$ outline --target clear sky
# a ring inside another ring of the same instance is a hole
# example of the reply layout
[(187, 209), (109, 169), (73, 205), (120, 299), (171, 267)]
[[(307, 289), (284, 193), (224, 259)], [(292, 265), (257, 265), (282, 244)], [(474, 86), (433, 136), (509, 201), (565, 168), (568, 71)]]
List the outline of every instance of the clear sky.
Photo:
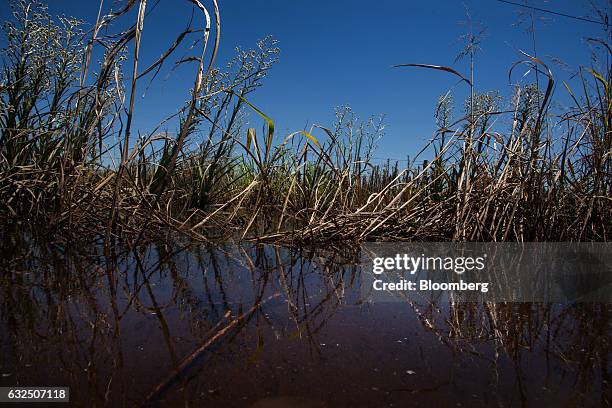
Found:
[[(525, 25), (517, 27), (519, 7), (492, 0), (389, 1), (335, 0), (317, 2), (298, 0), (219, 0), (222, 26), (220, 63), (231, 57), (235, 46), (253, 47), (258, 39), (270, 34), (280, 41), (280, 61), (271, 71), (263, 86), (249, 99), (275, 120), (279, 136), (302, 129), (308, 122), (331, 126), (334, 106), (349, 104), (362, 118), (385, 113), (386, 134), (375, 156), (402, 159), (418, 150), (433, 135), (436, 99), (457, 81), (447, 73), (413, 68), (390, 68), (396, 63), (419, 63), (449, 65), (468, 75), (467, 59), (454, 64), (455, 57), (462, 48), (460, 37), (467, 29), (465, 11), (467, 6), (473, 19), (487, 28), (476, 63), (476, 87), (479, 92), (498, 88), (504, 96), (509, 92), (508, 72), (512, 64), (521, 58), (518, 49), (533, 53), (531, 37)], [(535, 12), (537, 54), (550, 65), (558, 79), (555, 94), (563, 102), (565, 91), (559, 80), (568, 78), (571, 72), (552, 62), (552, 57), (560, 58), (572, 69), (589, 64), (589, 50), (584, 38), (605, 36), (603, 26)], [(188, 90), (193, 82), (193, 66), (172, 72), (165, 70), (143, 97), (146, 81), (141, 83), (134, 126), (143, 133), (164, 117), (174, 113), (188, 97)], [(142, 67), (155, 60), (184, 28), (191, 14), (192, 6), (188, 1), (162, 0), (145, 21), (143, 36)], [(49, 5), (52, 13), (71, 15), (94, 23), (99, 2), (93, 0), (51, 0)], [(589, 0), (530, 0), (531, 5), (573, 15), (595, 18)], [(456, 100), (460, 101), (467, 89), (462, 84), (456, 88)], [(105, 0), (105, 11), (113, 5), (112, 0)], [(609, 5), (609, 0), (599, 0), (599, 4)]]

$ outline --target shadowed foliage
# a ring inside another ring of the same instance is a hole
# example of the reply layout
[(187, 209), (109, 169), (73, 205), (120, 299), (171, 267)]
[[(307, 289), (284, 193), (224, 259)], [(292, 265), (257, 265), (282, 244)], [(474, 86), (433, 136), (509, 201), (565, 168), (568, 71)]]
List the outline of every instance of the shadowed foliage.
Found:
[[(381, 119), (372, 118), (361, 123), (348, 107), (337, 110), (337, 122), (330, 127), (316, 126), (285, 136), (275, 133), (274, 120), (249, 102), (249, 95), (258, 89), (279, 54), (275, 39), (265, 38), (252, 50), (239, 50), (225, 69), (215, 68), (221, 25), (220, 11), (214, 0), (210, 11), (198, 1), (191, 2), (202, 17), (202, 27), (195, 27), (194, 19), (157, 61), (147, 67), (139, 67), (138, 60), (147, 4), (144, 0), (126, 2), (122, 10), (99, 17), (92, 27), (71, 18), (52, 18), (43, 4), (33, 0), (12, 1), (13, 17), (3, 25), (7, 40), (0, 84), (0, 192), (3, 196), (2, 217), (13, 222), (30, 222), (104, 234), (107, 241), (123, 234), (143, 235), (170, 228), (199, 240), (218, 235), (232, 235), (248, 239), (293, 241), (366, 240), (373, 239), (535, 241), (608, 240), (612, 217), (610, 164), (612, 103), (609, 65), (579, 67), (580, 89), (560, 88), (547, 64), (528, 53), (508, 70), (512, 82), (522, 67), (538, 74), (537, 83), (516, 82), (513, 100), (504, 102), (496, 91), (477, 93), (472, 72), (469, 79), (451, 67), (410, 62), (399, 66), (434, 69), (456, 76), (471, 89), (463, 117), (453, 121), (452, 95), (444, 95), (436, 112), (438, 133), (422, 151), (434, 156), (419, 162), (375, 164), (372, 158), (376, 143), (385, 130)], [(136, 137), (132, 128), (136, 93), (145, 80), (152, 82), (164, 63), (196, 67), (189, 99), (173, 117), (161, 119), (158, 127)], [(571, 110), (560, 113), (552, 108), (553, 90), (567, 92), (575, 103)], [(174, 53), (186, 39), (194, 40), (195, 55), (177, 58)], [(132, 10), (137, 11), (134, 23), (123, 31), (116, 31)], [(598, 39), (603, 57), (598, 61), (608, 61), (611, 48)], [(511, 125), (502, 132), (493, 126), (503, 117)], [(177, 132), (159, 131), (167, 123), (176, 123)], [(253, 123), (260, 121), (262, 128), (247, 127), (247, 114)]]

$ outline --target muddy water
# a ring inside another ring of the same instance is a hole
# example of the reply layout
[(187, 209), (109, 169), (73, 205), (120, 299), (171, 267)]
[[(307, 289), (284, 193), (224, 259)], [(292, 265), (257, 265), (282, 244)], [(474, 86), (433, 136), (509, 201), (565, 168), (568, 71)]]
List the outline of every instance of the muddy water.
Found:
[(4, 239), (0, 278), (0, 386), (70, 386), (72, 406), (317, 407), (481, 407), (610, 406), (610, 304), (454, 304), (445, 300), (410, 298), (404, 303), (372, 303), (362, 297), (358, 248), (294, 249), (252, 245), (196, 246), (185, 243), (155, 243), (132, 250), (119, 247), (104, 257), (99, 246), (77, 242), (54, 241), (35, 246), (29, 239), (11, 237)]

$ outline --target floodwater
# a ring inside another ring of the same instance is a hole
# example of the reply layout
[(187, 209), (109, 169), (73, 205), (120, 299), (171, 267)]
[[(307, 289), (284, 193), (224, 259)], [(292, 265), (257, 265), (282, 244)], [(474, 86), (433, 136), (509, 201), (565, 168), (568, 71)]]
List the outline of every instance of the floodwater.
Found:
[(307, 407), (590, 407), (607, 406), (611, 403), (610, 370), (610, 304), (459, 303), (416, 297), (393, 303), (373, 303), (362, 297), (358, 248), (294, 249), (250, 244), (194, 245), (185, 242), (153, 243), (133, 249), (123, 248), (104, 255), (101, 247), (78, 241), (51, 240), (47, 242), (11, 236), (3, 239), (0, 261), (0, 386), (70, 386), (71, 406)]

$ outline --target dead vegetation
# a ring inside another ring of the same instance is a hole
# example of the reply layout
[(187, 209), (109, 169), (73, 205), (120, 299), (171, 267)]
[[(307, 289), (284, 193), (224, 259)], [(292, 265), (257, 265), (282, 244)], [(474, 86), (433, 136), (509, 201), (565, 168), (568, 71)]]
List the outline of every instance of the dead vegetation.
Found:
[[(105, 237), (105, 241), (129, 236), (138, 238), (170, 228), (199, 241), (221, 235), (257, 240), (305, 242), (361, 240), (608, 241), (612, 224), (611, 129), (612, 105), (609, 44), (592, 40), (599, 50), (599, 66), (578, 69), (581, 91), (556, 83), (553, 73), (542, 60), (527, 54), (510, 69), (511, 81), (524, 66), (546, 79), (540, 85), (516, 82), (511, 108), (502, 107), (494, 94), (476, 92), (472, 82), (450, 68), (423, 64), (405, 64), (416, 67), (442, 70), (460, 77), (471, 89), (464, 117), (451, 120), (448, 95), (442, 98), (437, 113), (439, 131), (422, 152), (431, 156), (427, 161), (376, 165), (371, 157), (384, 126), (376, 119), (360, 123), (348, 108), (339, 109), (334, 127), (315, 126), (278, 139), (273, 120), (250, 103), (247, 96), (258, 88), (279, 53), (274, 40), (266, 37), (253, 51), (239, 51), (225, 72), (215, 67), (222, 19), (215, 0), (210, 10), (197, 0), (189, 0), (199, 14), (154, 63), (143, 68), (138, 60), (149, 5), (146, 0), (127, 0), (119, 11), (100, 15), (91, 30), (75, 19), (52, 18), (38, 1), (23, 0), (12, 3), (14, 17), (4, 25), (7, 38), (0, 90), (0, 212), (4, 225), (36, 224)], [(195, 67), (189, 99), (173, 117), (163, 119), (146, 135), (136, 134), (133, 124), (138, 90), (152, 81), (165, 63)], [(554, 90), (569, 93), (575, 104), (571, 110), (560, 113), (550, 107)], [(244, 111), (264, 122), (263, 132), (244, 127)], [(179, 58), (175, 54), (187, 38), (194, 41), (195, 54)], [(125, 31), (113, 32), (118, 21), (135, 14), (135, 21)], [(179, 124), (175, 136), (160, 130), (171, 120)], [(503, 132), (493, 125), (504, 117), (511, 127)]]

